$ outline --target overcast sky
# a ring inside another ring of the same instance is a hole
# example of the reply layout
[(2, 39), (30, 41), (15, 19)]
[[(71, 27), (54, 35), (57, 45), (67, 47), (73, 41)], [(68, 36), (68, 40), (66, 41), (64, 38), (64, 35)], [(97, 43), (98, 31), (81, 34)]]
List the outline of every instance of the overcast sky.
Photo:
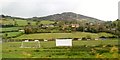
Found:
[(24, 17), (24, 18), (37, 16), (41, 17), (39, 16), (45, 16), (54, 14), (58, 13), (67, 12), (73, 12), (78, 14), (82, 14), (83, 15), (92, 17), (107, 21), (110, 20), (116, 20), (118, 17), (118, 3), (120, 0), (0, 0), (0, 14), (10, 15), (11, 16)]

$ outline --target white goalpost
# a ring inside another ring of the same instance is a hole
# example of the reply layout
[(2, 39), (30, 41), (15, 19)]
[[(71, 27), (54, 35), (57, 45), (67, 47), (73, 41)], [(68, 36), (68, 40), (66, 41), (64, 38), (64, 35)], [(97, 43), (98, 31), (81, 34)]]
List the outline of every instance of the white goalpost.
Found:
[(40, 41), (38, 40), (33, 41), (25, 40), (26, 41), (22, 41), (20, 49), (21, 48), (40, 48)]

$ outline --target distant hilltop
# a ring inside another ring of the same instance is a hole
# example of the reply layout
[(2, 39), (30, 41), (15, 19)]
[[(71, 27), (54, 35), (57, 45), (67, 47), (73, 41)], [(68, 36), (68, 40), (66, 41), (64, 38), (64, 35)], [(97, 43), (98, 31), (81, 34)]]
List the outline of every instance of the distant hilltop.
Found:
[(4, 18), (4, 17), (9, 18), (22, 19), (35, 20), (57, 20), (55, 21), (59, 20), (70, 21), (80, 21), (93, 22), (103, 22), (103, 21), (95, 18), (86, 16), (79, 14), (78, 14), (71, 12), (64, 12), (60, 14), (55, 14), (41, 17), (25, 18), (17, 17), (13, 17), (9, 16), (1, 15), (0, 16)]
[(75, 20), (82, 21), (95, 22), (103, 22), (101, 20), (91, 17), (86, 16), (79, 14), (78, 14), (71, 12), (63, 12), (65, 13), (51, 15), (42, 17), (35, 17), (30, 19), (34, 19), (45, 20), (61, 20), (74, 21)]

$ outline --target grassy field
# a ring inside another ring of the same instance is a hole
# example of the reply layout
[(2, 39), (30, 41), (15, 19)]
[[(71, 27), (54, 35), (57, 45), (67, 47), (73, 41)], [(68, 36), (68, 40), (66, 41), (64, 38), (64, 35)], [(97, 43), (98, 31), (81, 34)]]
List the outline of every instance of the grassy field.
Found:
[(23, 27), (10, 27), (6, 28), (0, 28), (0, 32), (6, 32), (17, 31), (20, 29), (23, 29)]
[(15, 22), (19, 25), (17, 26), (24, 26), (28, 24), (28, 22), (32, 23), (31, 24), (31, 25), (35, 25), (37, 23), (35, 21), (28, 21), (30, 20), (26, 21), (28, 20), (17, 19), (16, 18), (14, 22), (13, 19), (6, 19), (4, 20), (0, 20), (0, 24), (9, 25), (10, 24), (14, 25), (15, 21), (17, 21)]
[[(3, 58), (115, 58), (119, 57), (117, 55), (113, 56), (114, 53), (110, 53), (110, 50), (114, 47), (112, 46), (116, 46), (117, 49), (118, 42), (117, 38), (116, 40), (103, 40), (93, 41), (95, 40), (89, 41), (73, 41), (73, 46), (71, 47), (56, 47), (55, 45), (55, 41), (46, 41), (48, 42), (41, 41), (40, 43), (41, 47), (39, 48), (20, 48), (21, 44), (21, 42), (13, 42), (3, 43)], [(102, 57), (99, 57), (99, 53), (100, 55)]]
[[(14, 22), (13, 19), (6, 19), (4, 20), (0, 20), (0, 24), (9, 25), (10, 24), (14, 25), (15, 21), (17, 21), (15, 22), (19, 25), (17, 26), (24, 26), (28, 24), (29, 21), (31, 24), (32, 25), (36, 25), (36, 21), (26, 20), (19, 19), (15, 19), (15, 20)], [(55, 22), (46, 20), (44, 21), (40, 21), (40, 24), (50, 24)]]
[(0, 32), (4, 32), (0, 34), (0, 37), (4, 37), (6, 33), (7, 34), (9, 35), (6, 37), (11, 37), (16, 36), (22, 33), (18, 31), (21, 29), (24, 29), (21, 27), (11, 27), (7, 28), (0, 28)]
[(41, 24), (51, 24), (55, 22), (47, 20), (46, 21), (44, 20), (39, 23)]
[(0, 18), (0, 24), (5, 24), (6, 25), (10, 24), (14, 24), (14, 21), (11, 19), (7, 19), (1, 20)]
[(23, 20), (16, 20), (16, 21), (19, 27), (20, 26), (24, 26), (28, 24), (29, 21), (31, 24), (31, 25), (35, 25), (37, 23), (35, 21), (31, 21)]
[(94, 33), (82, 32), (75, 32), (71, 33), (44, 33), (30, 34), (25, 34), (14, 39), (44, 39), (57, 38), (80, 38), (90, 36), (92, 38), (99, 38), (101, 36), (106, 36), (106, 37), (110, 36), (114, 36), (114, 35), (107, 33), (97, 33), (99, 34)]
[(3, 33), (2, 35), (4, 38), (5, 34), (8, 34), (7, 38), (8, 37), (14, 37), (19, 35), (23, 32), (6, 32), (8, 33)]

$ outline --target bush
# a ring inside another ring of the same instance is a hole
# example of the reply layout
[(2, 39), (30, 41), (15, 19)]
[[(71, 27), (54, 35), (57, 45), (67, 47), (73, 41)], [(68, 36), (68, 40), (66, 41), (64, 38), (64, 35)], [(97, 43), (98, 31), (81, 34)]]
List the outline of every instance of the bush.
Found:
[(105, 49), (104, 49), (97, 50), (97, 53), (101, 53), (100, 54), (109, 52), (110, 51)]
[(108, 44), (110, 45), (106, 45), (106, 47), (112, 47), (112, 45)]
[(16, 51), (18, 50), (13, 50)]
[(82, 40), (87, 40), (87, 38), (85, 37), (83, 37)]
[(78, 40), (80, 38), (73, 38), (73, 40)]
[(34, 52), (39, 52), (39, 50), (34, 50)]
[(87, 39), (91, 39), (91, 36), (89, 35), (87, 35)]
[(12, 52), (10, 49), (9, 52)]
[(99, 38), (106, 38), (108, 37), (102, 36)]
[(117, 38), (117, 36), (110, 36), (107, 38)]
[(100, 44), (96, 46), (94, 47), (102, 47), (104, 45)]

